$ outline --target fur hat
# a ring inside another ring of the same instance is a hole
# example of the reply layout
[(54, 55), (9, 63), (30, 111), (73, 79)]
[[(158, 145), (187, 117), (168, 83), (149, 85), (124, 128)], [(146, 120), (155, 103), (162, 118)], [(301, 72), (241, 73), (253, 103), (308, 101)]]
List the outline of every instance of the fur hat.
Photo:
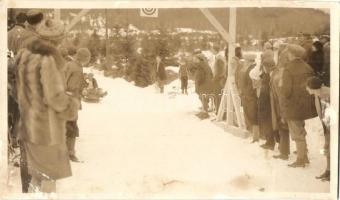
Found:
[(298, 58), (302, 58), (305, 54), (305, 49), (299, 45), (295, 44), (288, 44), (287, 47), (288, 52), (292, 54), (293, 55)]
[(315, 76), (308, 78), (307, 81), (307, 87), (311, 88), (309, 89), (315, 89), (313, 90), (319, 89), (321, 88), (323, 83), (322, 80)]
[(36, 9), (32, 9), (28, 11), (26, 15), (27, 15), (27, 21), (30, 25), (34, 25), (38, 24), (43, 20), (44, 16), (42, 12), (40, 10)]
[(77, 51), (76, 55), (75, 56), (76, 60), (77, 60), (81, 63), (87, 63), (85, 64), (89, 63), (90, 59), (91, 59), (91, 55), (90, 51), (86, 48), (79, 48)]
[(47, 19), (38, 25), (36, 31), (41, 38), (47, 40), (54, 41), (58, 41), (65, 37), (65, 27), (63, 23), (61, 21), (52, 19)]

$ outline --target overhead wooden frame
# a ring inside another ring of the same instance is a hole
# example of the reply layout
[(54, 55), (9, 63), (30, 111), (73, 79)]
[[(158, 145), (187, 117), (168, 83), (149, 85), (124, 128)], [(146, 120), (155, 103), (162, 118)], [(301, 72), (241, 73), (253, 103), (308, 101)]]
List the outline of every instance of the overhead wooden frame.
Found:
[(225, 41), (229, 42), (230, 40), (228, 32), (227, 32), (219, 22), (207, 8), (200, 8), (200, 10), (209, 21), (217, 30), (221, 35)]
[[(247, 136), (245, 128), (244, 117), (242, 117), (240, 99), (237, 92), (234, 82), (234, 75), (231, 74), (232, 70), (231, 61), (235, 55), (236, 39), (236, 8), (230, 8), (229, 19), (229, 32), (227, 32), (219, 22), (207, 8), (200, 8), (200, 10), (209, 21), (212, 24), (222, 37), (228, 44), (228, 75), (226, 83), (224, 88), (222, 97), (221, 101), (217, 115), (217, 120), (222, 122), (225, 111), (226, 111), (226, 130), (234, 130), (232, 131), (238, 130), (237, 132)], [(236, 115), (237, 126), (234, 126), (235, 116)]]
[[(77, 14), (79, 15), (75, 16), (67, 26), (66, 29), (67, 32), (71, 30), (81, 19), (83, 16), (87, 14), (90, 10), (91, 9), (83, 9)], [(59, 18), (60, 16), (60, 10), (59, 12)], [(54, 15), (57, 16), (57, 15), (58, 14)], [(56, 14), (56, 11), (55, 12)]]

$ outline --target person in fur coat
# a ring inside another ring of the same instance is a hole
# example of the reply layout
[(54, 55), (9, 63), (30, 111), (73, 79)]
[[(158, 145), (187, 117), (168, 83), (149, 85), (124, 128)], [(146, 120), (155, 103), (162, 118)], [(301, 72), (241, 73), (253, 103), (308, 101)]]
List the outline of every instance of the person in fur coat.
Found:
[(64, 26), (60, 21), (52, 20), (44, 20), (36, 29), (37, 35), (30, 38), (26, 47), (19, 51), (15, 62), (18, 67), (17, 86), (18, 98), (18, 102), (21, 118), (19, 124), (19, 136), (23, 142), (26, 152), (28, 168), (32, 178), (30, 185), (29, 192), (46, 192), (44, 193), (56, 192), (56, 180), (71, 176), (71, 170), (66, 143), (66, 121), (76, 119), (79, 106), (79, 100), (67, 94), (65, 89), (64, 70), (64, 62), (59, 52), (56, 47), (61, 40), (64, 34)]

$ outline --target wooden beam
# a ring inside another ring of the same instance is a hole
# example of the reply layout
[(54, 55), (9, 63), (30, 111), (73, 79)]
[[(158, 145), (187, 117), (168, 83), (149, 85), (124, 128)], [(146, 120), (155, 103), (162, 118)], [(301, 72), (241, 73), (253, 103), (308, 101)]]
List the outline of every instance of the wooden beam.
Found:
[(233, 123), (234, 119), (233, 104), (232, 100), (233, 100), (231, 92), (231, 86), (234, 78), (234, 74), (231, 73), (232, 71), (231, 61), (235, 55), (236, 29), (236, 8), (230, 8), (229, 19), (229, 32), (228, 51), (228, 72), (227, 83), (225, 84), (229, 84), (228, 94), (227, 97), (227, 125), (231, 125)]
[(200, 8), (200, 10), (205, 16), (209, 21), (217, 30), (221, 35), (225, 41), (229, 42), (229, 35), (228, 33), (219, 22), (212, 14), (207, 8)]
[(60, 20), (61, 18), (61, 13), (60, 9), (54, 9), (54, 19), (56, 20)]
[(66, 30), (66, 31), (70, 31), (74, 26), (75, 25), (80, 21), (83, 16), (87, 14), (90, 10), (91, 9), (83, 9), (83, 10), (79, 12), (79, 14), (75, 17), (74, 17), (70, 23), (70, 24), (67, 25)]

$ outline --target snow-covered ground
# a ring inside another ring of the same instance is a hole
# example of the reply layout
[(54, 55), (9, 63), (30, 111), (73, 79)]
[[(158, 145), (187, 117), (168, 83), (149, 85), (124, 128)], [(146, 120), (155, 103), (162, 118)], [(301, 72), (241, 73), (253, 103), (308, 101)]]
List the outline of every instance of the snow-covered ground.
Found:
[[(194, 90), (192, 81), (190, 85), (189, 95), (180, 94), (180, 83), (177, 79), (165, 88), (165, 94), (158, 93), (154, 87), (140, 88), (136, 87), (122, 79), (113, 79), (102, 76), (100, 72), (88, 69), (94, 73), (100, 87), (108, 91), (108, 95), (99, 103), (83, 103), (82, 109), (79, 114), (80, 137), (78, 138), (76, 147), (78, 156), (85, 163), (72, 163), (73, 176), (59, 181), (57, 185), (58, 192), (62, 194), (104, 194), (119, 198), (159, 198), (163, 197), (172, 198), (212, 198), (230, 196), (246, 196), (277, 192), (311, 192), (320, 193), (329, 192), (329, 183), (316, 180), (315, 176), (320, 174), (325, 169), (325, 157), (319, 153), (324, 141), (321, 125), (318, 119), (307, 120), (308, 144), (311, 164), (307, 167), (302, 169), (289, 168), (287, 164), (292, 162), (297, 158), (293, 153), (288, 161), (274, 160), (271, 155), (277, 154), (278, 150), (273, 151), (264, 150), (257, 144), (250, 144), (250, 139), (243, 139), (225, 131), (222, 126), (207, 120), (202, 121), (193, 115), (198, 111), (200, 104)], [(9, 192), (20, 192), (19, 174), (17, 167), (12, 173)], [(295, 145), (291, 142), (291, 150), (295, 151)]]

